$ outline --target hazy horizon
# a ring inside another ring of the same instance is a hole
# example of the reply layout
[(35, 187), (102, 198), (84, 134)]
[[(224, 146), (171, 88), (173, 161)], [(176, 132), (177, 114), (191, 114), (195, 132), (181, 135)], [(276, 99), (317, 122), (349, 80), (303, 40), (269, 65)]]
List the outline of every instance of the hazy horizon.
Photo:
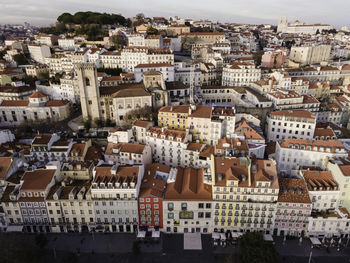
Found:
[(331, 2), (324, 0), (294, 0), (292, 5), (285, 4), (283, 0), (268, 0), (264, 1), (250, 0), (238, 0), (233, 2), (225, 0), (207, 1), (192, 0), (191, 2), (182, 0), (178, 0), (174, 6), (159, 0), (142, 1), (138, 0), (128, 0), (127, 4), (120, 3), (110, 0), (105, 0), (102, 7), (100, 2), (85, 0), (62, 0), (58, 2), (50, 0), (24, 0), (16, 0), (8, 1), (0, 0), (0, 24), (21, 24), (27, 22), (33, 25), (42, 26), (46, 26), (53, 24), (61, 13), (68, 12), (73, 14), (78, 11), (91, 11), (111, 13), (119, 13), (126, 17), (132, 17), (141, 12), (147, 17), (160, 16), (168, 17), (176, 15), (183, 18), (206, 19), (223, 22), (260, 24), (264, 23), (277, 24), (280, 17), (288, 17), (289, 21), (297, 20), (313, 23), (326, 23), (338, 27), (345, 25), (350, 26), (349, 20), (347, 18), (347, 10), (350, 10), (350, 2), (343, 0), (335, 0)]

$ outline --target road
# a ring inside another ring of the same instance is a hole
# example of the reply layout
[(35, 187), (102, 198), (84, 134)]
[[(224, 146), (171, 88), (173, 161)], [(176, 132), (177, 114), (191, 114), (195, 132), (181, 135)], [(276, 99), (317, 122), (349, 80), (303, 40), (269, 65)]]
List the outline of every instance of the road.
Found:
[[(52, 259), (52, 262), (62, 262), (60, 259), (70, 252), (76, 254), (79, 262), (148, 262), (186, 263), (201, 262), (234, 262), (234, 256), (236, 248), (231, 246), (226, 248), (218, 247), (214, 248), (212, 244), (211, 235), (202, 235), (202, 241), (203, 249), (200, 251), (187, 251), (183, 249), (183, 234), (162, 234), (159, 243), (151, 243), (149, 242), (140, 244), (140, 255), (134, 255), (132, 252), (132, 247), (136, 238), (135, 234), (121, 233), (111, 234), (95, 233), (94, 235), (90, 234), (80, 234), (76, 233), (58, 234), (51, 233), (46, 235), (48, 240), (46, 251), (46, 257)], [(311, 246), (310, 241), (306, 239), (300, 244), (298, 240), (286, 240), (284, 243), (282, 238), (274, 237), (275, 245), (280, 255), (281, 262), (291, 263), (308, 262), (308, 259)], [(350, 262), (350, 249), (348, 248), (339, 252), (332, 248), (329, 254), (326, 250), (313, 248), (312, 263), (321, 263), (325, 262), (340, 263)], [(16, 235), (26, 242), (34, 243), (35, 234), (13, 233), (0, 233), (0, 239), (6, 239), (10, 235)], [(56, 260), (53, 258), (56, 254)]]

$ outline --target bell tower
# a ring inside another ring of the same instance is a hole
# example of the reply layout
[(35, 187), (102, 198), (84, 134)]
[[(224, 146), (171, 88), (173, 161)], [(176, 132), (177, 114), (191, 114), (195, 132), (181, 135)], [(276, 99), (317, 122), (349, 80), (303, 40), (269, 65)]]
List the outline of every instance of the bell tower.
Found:
[(80, 97), (83, 119), (85, 120), (89, 119), (93, 120), (101, 118), (100, 112), (100, 98), (99, 87), (97, 79), (97, 73), (96, 66), (92, 63), (78, 63), (73, 66), (77, 74), (78, 80), (78, 85), (80, 93)]

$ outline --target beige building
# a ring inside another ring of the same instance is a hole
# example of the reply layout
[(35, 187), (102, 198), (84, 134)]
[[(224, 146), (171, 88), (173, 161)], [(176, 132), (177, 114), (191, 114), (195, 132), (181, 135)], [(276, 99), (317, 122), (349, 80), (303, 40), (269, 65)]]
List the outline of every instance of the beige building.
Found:
[(330, 58), (331, 46), (329, 45), (319, 45), (317, 46), (313, 45), (311, 46), (299, 46), (301, 47), (293, 46), (291, 49), (289, 58), (294, 62), (301, 63), (302, 65), (313, 64), (317, 64), (326, 61)]

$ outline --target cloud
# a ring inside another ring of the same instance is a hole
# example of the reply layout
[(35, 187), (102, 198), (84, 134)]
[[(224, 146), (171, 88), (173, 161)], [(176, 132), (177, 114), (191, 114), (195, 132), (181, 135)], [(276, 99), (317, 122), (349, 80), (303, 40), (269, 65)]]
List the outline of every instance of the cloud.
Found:
[(126, 1), (104, 0), (103, 2), (87, 0), (0, 0), (0, 23), (22, 23), (26, 21), (36, 25), (47, 25), (55, 22), (58, 15), (64, 12), (91, 11), (122, 13), (126, 17), (134, 16), (137, 12), (143, 12), (147, 16), (169, 16), (176, 15), (195, 19), (204, 18), (210, 19), (214, 21), (235, 22), (252, 23), (276, 23), (281, 16), (286, 16), (291, 19), (298, 19), (303, 21), (329, 23), (338, 26), (348, 24), (347, 10), (350, 10), (350, 1), (346, 0), (335, 0), (331, 1), (325, 0), (293, 0), (293, 2), (285, 0), (237, 0), (233, 1), (229, 0), (217, 0), (213, 1), (203, 0), (179, 0), (175, 1), (163, 0), (130, 0)]

